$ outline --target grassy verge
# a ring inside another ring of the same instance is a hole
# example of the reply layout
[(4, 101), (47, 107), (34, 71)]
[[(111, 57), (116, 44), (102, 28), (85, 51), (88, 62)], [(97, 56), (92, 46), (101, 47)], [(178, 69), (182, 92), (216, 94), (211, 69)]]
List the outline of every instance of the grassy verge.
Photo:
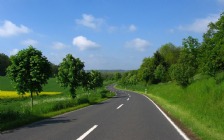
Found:
[(224, 140), (224, 108), (223, 110), (224, 104), (224, 82), (219, 82), (218, 85), (214, 78), (207, 78), (196, 81), (188, 87), (184, 89), (178, 86), (174, 83), (169, 83), (156, 85), (152, 85), (146, 88), (143, 84), (134, 85), (125, 87), (128, 89), (137, 91), (143, 93), (147, 90), (147, 95), (164, 109), (172, 116), (180, 122), (197, 136), (201, 139), (206, 140)]
[(43, 119), (49, 118), (56, 115), (62, 114), (66, 112), (72, 111), (89, 105), (98, 103), (103, 101), (113, 96), (114, 96), (114, 94), (109, 92), (103, 88), (97, 90), (97, 93), (91, 92), (87, 95), (81, 88), (77, 90), (77, 98), (75, 99), (71, 99), (68, 95), (70, 94), (66, 92), (61, 94), (51, 95), (45, 95), (35, 96), (33, 109), (31, 111), (30, 104), (30, 99), (29, 97), (17, 98), (10, 98), (0, 99), (0, 131), (2, 131), (14, 128), (33, 122)]

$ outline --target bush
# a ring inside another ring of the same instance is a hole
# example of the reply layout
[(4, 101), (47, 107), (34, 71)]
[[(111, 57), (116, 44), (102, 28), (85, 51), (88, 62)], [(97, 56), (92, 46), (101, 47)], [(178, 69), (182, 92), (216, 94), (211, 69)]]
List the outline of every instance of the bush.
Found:
[(183, 87), (184, 87), (188, 86), (191, 82), (194, 74), (194, 68), (189, 66), (187, 66), (183, 64), (175, 64), (171, 66), (169, 72), (170, 70), (170, 76), (172, 79), (173, 80), (174, 80), (180, 85)]
[(216, 74), (215, 78), (216, 82), (216, 84), (219, 84), (223, 82), (224, 80), (224, 72), (219, 72), (221, 73)]
[(88, 96), (87, 94), (83, 94), (81, 95), (76, 98), (76, 102), (78, 105), (81, 104), (89, 103)]
[(88, 100), (90, 104), (94, 104), (98, 102), (97, 101), (101, 98), (101, 94), (97, 93), (93, 94), (90, 94), (88, 98)]

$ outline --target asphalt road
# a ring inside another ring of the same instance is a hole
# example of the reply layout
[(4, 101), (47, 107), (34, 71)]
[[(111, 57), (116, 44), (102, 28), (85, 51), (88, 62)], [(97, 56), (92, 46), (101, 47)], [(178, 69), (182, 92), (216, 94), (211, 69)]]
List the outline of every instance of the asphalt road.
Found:
[(111, 99), (99, 104), (94, 105), (75, 111), (58, 116), (31, 124), (17, 129), (5, 132), (0, 135), (0, 140), (77, 140), (75, 139), (82, 140), (82, 139), (89, 140), (182, 140), (187, 139), (182, 136), (152, 102), (142, 95), (131, 92), (116, 90), (111, 86), (107, 88), (117, 93), (117, 96)]

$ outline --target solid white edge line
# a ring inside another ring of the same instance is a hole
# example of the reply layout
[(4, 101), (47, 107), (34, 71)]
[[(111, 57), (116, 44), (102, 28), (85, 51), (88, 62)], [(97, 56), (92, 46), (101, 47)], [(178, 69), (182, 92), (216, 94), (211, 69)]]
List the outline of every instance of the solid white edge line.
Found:
[(122, 103), (121, 105), (117, 107), (117, 109), (121, 108), (123, 105)]
[(160, 108), (156, 103), (147, 96), (143, 94), (140, 94), (144, 96), (152, 102), (156, 107), (163, 115), (172, 125), (182, 137), (186, 140), (190, 140), (184, 132), (170, 119)]
[(77, 139), (75, 140), (82, 140), (91, 133), (94, 129), (98, 127), (98, 125), (95, 125), (91, 128), (81, 136)]

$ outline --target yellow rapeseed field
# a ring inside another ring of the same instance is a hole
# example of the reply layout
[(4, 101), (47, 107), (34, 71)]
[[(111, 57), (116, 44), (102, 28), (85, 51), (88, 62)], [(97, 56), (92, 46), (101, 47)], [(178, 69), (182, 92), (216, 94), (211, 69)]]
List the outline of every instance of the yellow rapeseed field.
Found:
[[(23, 96), (21, 95), (20, 95), (15, 91), (0, 91), (0, 97), (1, 99), (8, 98), (19, 98)], [(43, 92), (39, 93), (39, 95), (52, 95), (61, 94), (61, 92)], [(30, 93), (25, 93), (27, 94), (23, 95), (25, 97), (30, 96)], [(35, 93), (34, 95), (36, 95)]]

